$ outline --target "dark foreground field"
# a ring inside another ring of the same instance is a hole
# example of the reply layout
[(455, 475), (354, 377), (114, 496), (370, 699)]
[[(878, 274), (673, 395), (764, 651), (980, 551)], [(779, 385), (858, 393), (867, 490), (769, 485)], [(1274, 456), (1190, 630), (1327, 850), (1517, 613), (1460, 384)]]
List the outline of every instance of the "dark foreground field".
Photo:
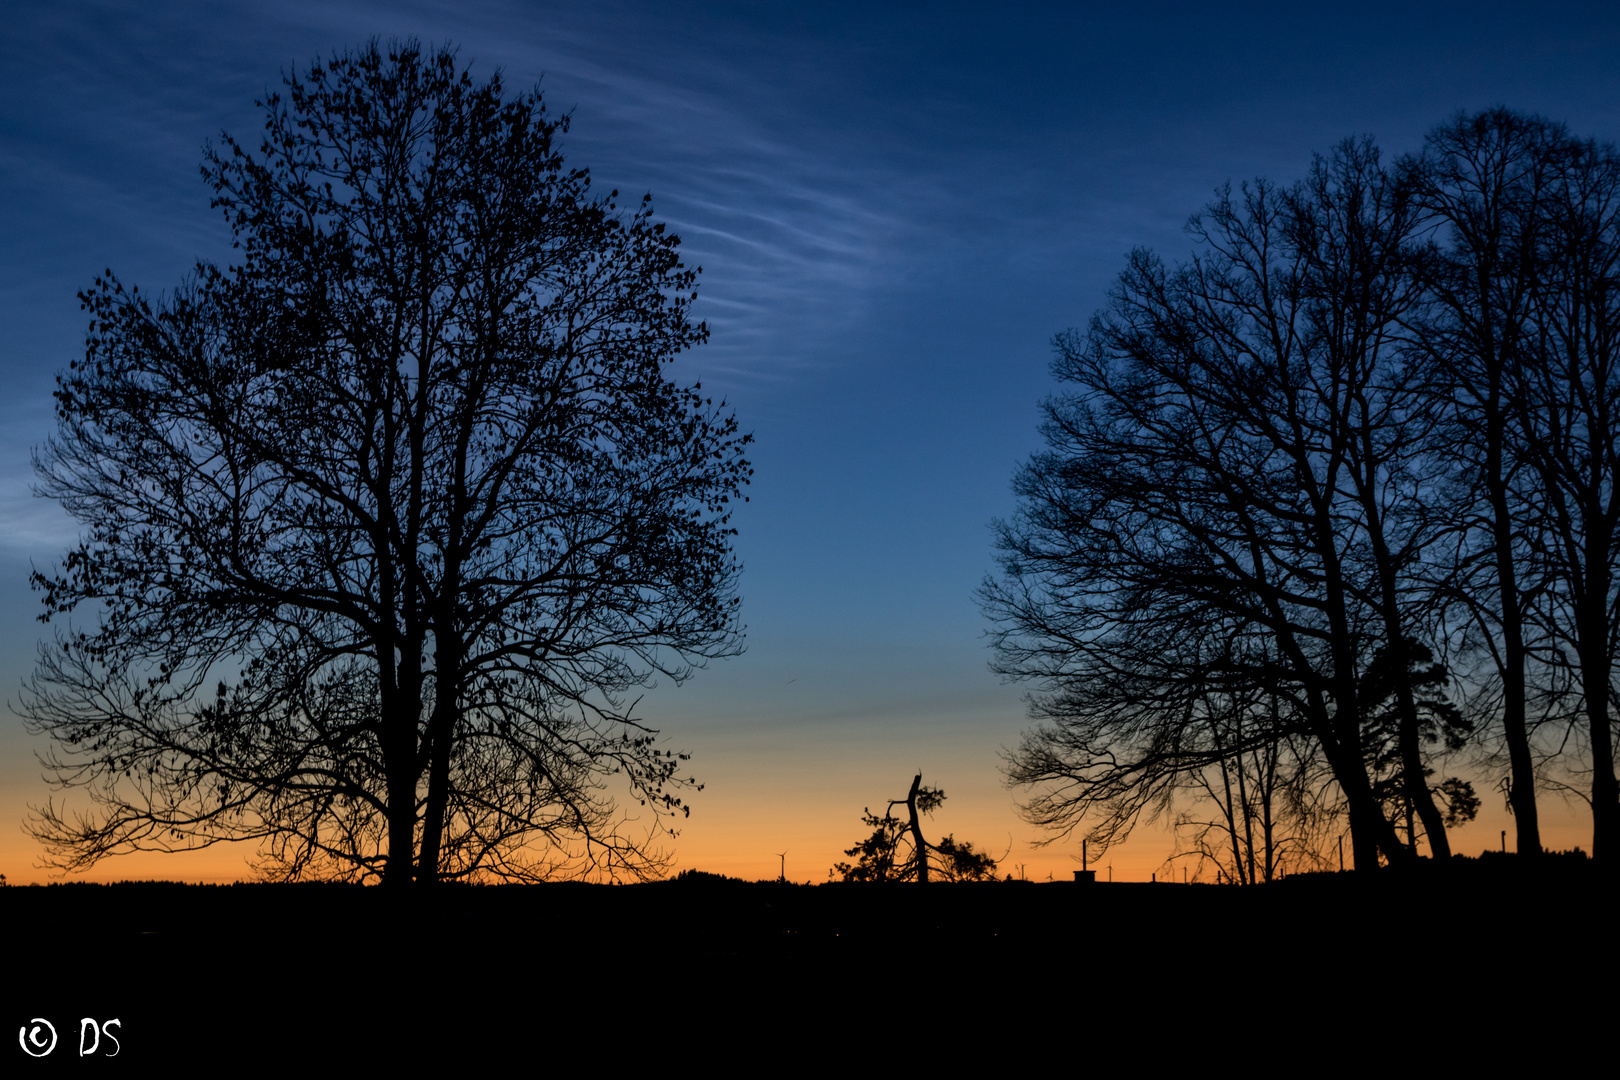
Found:
[[(773, 1071), (857, 1067), (863, 1072), (948, 1061), (1164, 1063), (1198, 1057), (1264, 1060), (1302, 1053), (1371, 1064), (1415, 1038), (1432, 1054), (1525, 1055), (1550, 1064), (1552, 1052), (1605, 1053), (1616, 1014), (1613, 895), (1584, 863), (1560, 863), (1533, 877), (1505, 858), (1405, 876), (1320, 875), (1254, 888), (1126, 884), (1015, 883), (892, 887), (750, 883), (699, 876), (640, 886), (561, 885), (441, 888), (433, 896), (396, 898), (376, 889), (328, 885), (70, 885), (0, 889), (0, 912), (12, 933), (5, 966), (7, 1076), (157, 1064), (282, 1071), (318, 1061), (623, 1069), (660, 1068), (679, 1059)], [(29, 1059), (12, 1033), (36, 1018), (50, 1019), (61, 1041), (49, 1058)], [(120, 1020), (95, 1055), (79, 1057), (83, 1018)]]

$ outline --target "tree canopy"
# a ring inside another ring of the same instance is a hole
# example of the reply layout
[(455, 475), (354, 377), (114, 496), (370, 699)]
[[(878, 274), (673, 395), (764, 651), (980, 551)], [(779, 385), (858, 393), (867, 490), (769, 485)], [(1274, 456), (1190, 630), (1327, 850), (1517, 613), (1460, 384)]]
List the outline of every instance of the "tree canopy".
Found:
[[(284, 93), (266, 96), (264, 137), (256, 152), (226, 135), (202, 168), (242, 256), (228, 268), (204, 264), (175, 291), (155, 300), (107, 274), (81, 297), (92, 318), (86, 353), (58, 382), (59, 433), (35, 456), (41, 487), (84, 524), (84, 539), (54, 572), (35, 574), (49, 617), (93, 612), (94, 629), (70, 628), (45, 648), (23, 703), (30, 725), (55, 737), (50, 764), (63, 787), (87, 789), (98, 811), (71, 817), (53, 801), (33, 824), (58, 864), (74, 869), (121, 852), (258, 840), (264, 871), (282, 877), (535, 879), (590, 870), (643, 875), (659, 865), (655, 840), (694, 783), (633, 710), (632, 690), (741, 650), (730, 512), (750, 474), (737, 422), (724, 405), (668, 378), (670, 361), (708, 336), (689, 316), (697, 279), (646, 199), (627, 212), (564, 162), (558, 145), (569, 119), (548, 113), (538, 90), (509, 95), (498, 73), (479, 83), (448, 48), (372, 44), (286, 77)], [(630, 827), (608, 784), (628, 791), (641, 823)]]

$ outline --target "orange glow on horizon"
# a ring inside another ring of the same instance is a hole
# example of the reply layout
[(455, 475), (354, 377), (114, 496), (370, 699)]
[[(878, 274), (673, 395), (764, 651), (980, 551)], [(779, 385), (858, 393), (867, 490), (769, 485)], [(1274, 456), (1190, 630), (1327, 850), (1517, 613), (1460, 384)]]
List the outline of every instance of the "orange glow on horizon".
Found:
[[(813, 884), (827, 881), (834, 862), (848, 860), (843, 851), (861, 837), (860, 808), (830, 807), (795, 815), (776, 808), (756, 809), (736, 800), (704, 799), (675, 841), (665, 841), (665, 852), (673, 856), (670, 873), (693, 869), (751, 881), (776, 879), (784, 850), (788, 881)], [(108, 858), (87, 872), (65, 876), (36, 866), (44, 852), (20, 829), (0, 849), (0, 870), (12, 886), (61, 882), (175, 881), (184, 883), (225, 884), (258, 880), (250, 863), (254, 851), (245, 844), (222, 844), (198, 851), (174, 853), (143, 852)], [(1010, 815), (952, 814), (949, 801), (933, 819), (925, 819), (925, 835), (932, 840), (949, 833), (998, 858), (998, 876), (1013, 875), (1034, 881), (1069, 880), (1080, 865), (1078, 842), (1032, 848), (1033, 832)], [(1174, 837), (1162, 826), (1142, 826), (1129, 842), (1090, 860), (1098, 882), (1145, 882), (1153, 879), (1181, 881), (1183, 864), (1193, 873), (1191, 860), (1168, 861), (1174, 849)], [(1590, 822), (1570, 807), (1551, 801), (1543, 807), (1542, 833), (1548, 850), (1590, 849)], [(1451, 833), (1453, 848), (1468, 856), (1502, 847), (1501, 830), (1507, 830), (1507, 848), (1513, 847), (1512, 822), (1505, 810), (1484, 810), (1478, 820)], [(1009, 844), (1008, 829), (1021, 830)]]

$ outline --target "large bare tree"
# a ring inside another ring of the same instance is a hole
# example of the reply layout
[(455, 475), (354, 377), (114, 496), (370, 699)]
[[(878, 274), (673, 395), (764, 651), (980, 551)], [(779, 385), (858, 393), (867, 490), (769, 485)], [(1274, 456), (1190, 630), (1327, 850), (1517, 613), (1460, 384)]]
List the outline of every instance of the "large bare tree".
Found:
[[(1346, 142), (1289, 191), (1261, 182), (1221, 195), (1189, 228), (1201, 248), (1193, 262), (1171, 270), (1150, 253), (1137, 251), (1089, 333), (1060, 336), (1054, 373), (1076, 389), (1046, 403), (1048, 452), (1034, 457), (1016, 479), (1021, 513), (999, 528), (1003, 573), (981, 592), (993, 622), (998, 671), (1037, 684), (1031, 710), (1043, 723), (1012, 757), (1009, 778), (1035, 789), (1027, 808), (1038, 823), (1069, 829), (1088, 806), (1108, 806), (1099, 840), (1117, 839), (1141, 811), (1219, 762), (1254, 753), (1281, 737), (1308, 736), (1345, 800), (1357, 868), (1412, 858), (1416, 836), (1403, 842), (1375, 790), (1367, 724), (1391, 702), (1400, 787), (1437, 856), (1450, 852), (1425, 761), (1427, 724), (1414, 693), (1423, 620), (1409, 585), (1434, 528), (1419, 499), (1431, 419), (1412, 392), (1404, 322), (1420, 301), (1404, 262), (1418, 217), (1406, 186), (1387, 174), (1370, 142)], [(1276, 700), (1251, 715), (1276, 718), (1233, 740), (1210, 702), (1252, 697)], [(1372, 691), (1366, 678), (1376, 664), (1398, 673)]]
[[(50, 615), (89, 617), (46, 648), (23, 705), (33, 729), (51, 734), (57, 781), (89, 792), (96, 810), (75, 816), (52, 802), (34, 826), (60, 865), (75, 869), (117, 853), (256, 839), (270, 873), (430, 882), (443, 877), (532, 879), (594, 868), (636, 874), (657, 867), (656, 836), (684, 808), (679, 760), (632, 711), (632, 689), (739, 650), (730, 512), (749, 476), (742, 435), (726, 407), (667, 377), (671, 360), (707, 336), (688, 316), (696, 277), (646, 203), (625, 212), (562, 161), (558, 141), (568, 122), (547, 112), (538, 91), (509, 95), (499, 76), (476, 82), (448, 49), (373, 45), (314, 65), (263, 102), (267, 125), (257, 150), (227, 138), (203, 168), (243, 257), (228, 269), (205, 265), (178, 291), (154, 301), (105, 277), (83, 296), (93, 321), (86, 355), (59, 383), (59, 434), (37, 455), (41, 488), (83, 522), (85, 538), (56, 571), (35, 576)], [(642, 822), (629, 828), (607, 785), (628, 791)]]

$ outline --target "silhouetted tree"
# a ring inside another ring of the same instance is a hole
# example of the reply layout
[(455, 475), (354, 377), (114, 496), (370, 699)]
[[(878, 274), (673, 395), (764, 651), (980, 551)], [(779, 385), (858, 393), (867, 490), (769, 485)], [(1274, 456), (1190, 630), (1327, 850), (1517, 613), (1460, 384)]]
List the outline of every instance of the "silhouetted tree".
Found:
[[(60, 866), (79, 869), (112, 854), (257, 839), (270, 873), (409, 881), (488, 876), (528, 880), (595, 867), (642, 874), (658, 862), (647, 842), (683, 807), (678, 756), (659, 749), (624, 697), (632, 688), (740, 650), (728, 512), (750, 474), (734, 418), (700, 393), (665, 377), (671, 358), (707, 337), (687, 316), (696, 277), (646, 202), (626, 215), (564, 164), (556, 144), (568, 121), (548, 115), (538, 91), (507, 97), (499, 75), (477, 84), (446, 49), (375, 45), (313, 65), (263, 102), (267, 124), (257, 154), (228, 137), (203, 167), (243, 256), (229, 269), (205, 265), (175, 293), (155, 302), (105, 276), (82, 299), (92, 318), (87, 354), (58, 383), (59, 434), (36, 456), (42, 489), (83, 522), (87, 536), (56, 572), (34, 575), (50, 616), (88, 610), (98, 625), (57, 634), (23, 699), (31, 728), (51, 734), (57, 783), (87, 789), (99, 812), (73, 818), (52, 802), (33, 827)], [(629, 832), (604, 786), (616, 775), (645, 810), (647, 833)]]
[[(1507, 791), (1522, 855), (1540, 853), (1534, 725), (1562, 714), (1579, 714), (1575, 742), (1588, 752), (1569, 771), (1589, 768), (1595, 856), (1620, 844), (1620, 786), (1615, 782), (1612, 704), (1620, 591), (1615, 570), (1620, 554), (1620, 506), (1613, 493), (1620, 457), (1620, 379), (1616, 354), (1620, 298), (1614, 282), (1620, 251), (1620, 159), (1612, 147), (1575, 139), (1560, 125), (1499, 109), (1457, 119), (1431, 133), (1423, 158), (1413, 163), (1420, 199), (1439, 225), (1438, 242), (1418, 266), (1435, 303), (1418, 336), (1432, 364), (1433, 399), (1447, 420), (1434, 452), (1452, 463), (1451, 512), (1459, 525), (1448, 594), (1475, 630), (1476, 649), (1488, 656), (1502, 693), (1494, 721), (1510, 761)], [(1566, 678), (1580, 706), (1559, 703)], [(1552, 741), (1566, 746), (1568, 729)]]
[[(1039, 824), (1064, 828), (1099, 797), (1116, 808), (1100, 840), (1117, 839), (1148, 806), (1154, 782), (1163, 800), (1189, 775), (1293, 733), (1308, 735), (1343, 795), (1358, 869), (1412, 857), (1377, 798), (1362, 751), (1362, 675), (1379, 649), (1403, 650), (1416, 620), (1409, 580), (1435, 527), (1422, 506), (1405, 496), (1424, 483), (1422, 451), (1433, 420), (1414, 405), (1403, 353), (1404, 323), (1421, 303), (1404, 262), (1417, 216), (1406, 188), (1383, 171), (1371, 144), (1351, 142), (1316, 163), (1306, 181), (1286, 192), (1262, 181), (1220, 197), (1188, 227), (1203, 250), (1190, 264), (1170, 271), (1151, 253), (1137, 251), (1089, 333), (1060, 335), (1053, 372), (1078, 390), (1046, 403), (1048, 452), (1035, 456), (1014, 481), (1022, 505), (1015, 521), (998, 525), (1003, 575), (987, 582), (980, 596), (995, 625), (996, 670), (1039, 685), (1031, 713), (1045, 722), (1013, 755), (1008, 779), (1038, 789), (1025, 808)], [(1209, 696), (1258, 691), (1278, 697), (1277, 729), (1254, 728), (1242, 742), (1211, 740)], [(1421, 760), (1402, 758), (1402, 781), (1437, 855), (1449, 851)], [(1408, 690), (1396, 687), (1397, 707), (1406, 730), (1417, 732), (1422, 720)]]
[(908, 870), (914, 875), (914, 850), (902, 857), (901, 846), (906, 826), (889, 811), (881, 816), (872, 814), (869, 809), (863, 810), (862, 820), (865, 827), (872, 830), (870, 835), (845, 851), (845, 855), (856, 857), (855, 863), (837, 862), (832, 869), (845, 881), (883, 883), (908, 879)]
[[(986, 854), (975, 850), (970, 842), (957, 842), (950, 833), (934, 845), (924, 840), (919, 816), (932, 814), (946, 798), (942, 790), (923, 786), (918, 773), (905, 799), (890, 800), (882, 816), (863, 810), (863, 823), (873, 832), (844, 853), (857, 858), (855, 863), (837, 862), (832, 870), (845, 881), (876, 883), (910, 881), (926, 884), (929, 880), (931, 861), (947, 881), (980, 881), (993, 879), (997, 863)], [(896, 805), (908, 808), (905, 821), (894, 816)]]
[(1610, 863), (1620, 857), (1620, 783), (1616, 779), (1613, 703), (1617, 696), (1615, 674), (1620, 655), (1620, 153), (1611, 145), (1571, 142), (1565, 149), (1543, 210), (1546, 222), (1540, 231), (1542, 274), (1534, 308), (1535, 364), (1529, 368), (1526, 454), (1542, 501), (1545, 543), (1536, 552), (1553, 587), (1550, 628), (1565, 643), (1580, 694), (1582, 728), (1591, 772), (1589, 790), (1593, 816), (1593, 858)]
[(1436, 562), (1439, 590), (1444, 601), (1464, 614), (1463, 652), (1484, 653), (1501, 689), (1491, 720), (1508, 753), (1507, 799), (1514, 815), (1518, 853), (1534, 857), (1541, 849), (1536, 798), (1536, 769), (1531, 740), (1529, 671), (1537, 638), (1531, 616), (1540, 589), (1529, 561), (1540, 530), (1540, 514), (1524, 459), (1527, 435), (1527, 377), (1534, 349), (1533, 310), (1540, 287), (1543, 210), (1567, 137), (1556, 125), (1500, 109), (1440, 125), (1429, 135), (1423, 156), (1411, 163), (1417, 200), (1434, 219), (1437, 243), (1413, 263), (1433, 303), (1414, 335), (1430, 365), (1426, 383), (1440, 426), (1432, 451), (1452, 468), (1453, 482), (1430, 493), (1444, 499), (1454, 524), (1447, 557)]
[(1173, 819), (1178, 833), (1191, 841), (1190, 854), (1215, 863), (1223, 880), (1241, 885), (1274, 880), (1283, 873), (1327, 868), (1330, 847), (1342, 811), (1318, 749), (1300, 725), (1287, 723), (1280, 711), (1289, 706), (1285, 697), (1257, 687), (1208, 697), (1202, 733), (1214, 752), (1212, 764), (1191, 771), (1185, 785), (1196, 798)]
[[(1473, 732), (1473, 725), (1446, 695), (1450, 675), (1443, 664), (1433, 663), (1433, 653), (1420, 642), (1410, 641), (1401, 653), (1381, 649), (1363, 674), (1362, 693), (1364, 713), (1362, 725), (1363, 751), (1377, 796), (1390, 817), (1404, 821), (1409, 843), (1416, 847), (1417, 828), (1413, 819), (1418, 810), (1409, 780), (1415, 768), (1421, 770), (1425, 791), (1431, 790), (1427, 779), (1435, 772), (1424, 763), (1424, 747), (1439, 745), (1453, 752), (1461, 749)], [(1480, 803), (1469, 780), (1450, 776), (1432, 788), (1446, 805), (1440, 824), (1449, 828), (1474, 819)], [(1404, 711), (1392, 705), (1400, 700), (1403, 684), (1407, 698), (1415, 704), (1420, 719), (1415, 725), (1407, 722)], [(1395, 665), (1405, 664), (1404, 673)]]
[[(1369, 141), (1345, 143), (1288, 191), (1261, 182), (1222, 196), (1188, 226), (1201, 251), (1174, 270), (1138, 251), (1088, 333), (1060, 335), (1054, 373), (1078, 389), (1047, 404), (1048, 453), (1033, 458), (1016, 480), (1021, 514), (1000, 528), (1003, 574), (983, 589), (1002, 674), (1037, 683), (1031, 714), (1042, 723), (1009, 759), (1009, 780), (1031, 788), (1027, 816), (1063, 836), (1085, 819), (1092, 840), (1108, 844), (1189, 789), (1215, 804), (1178, 819), (1199, 833), (1199, 858), (1224, 833), (1227, 867), (1237, 880), (1256, 880), (1254, 829), (1279, 791), (1309, 821), (1337, 802), (1348, 816), (1357, 867), (1409, 858), (1422, 836), (1436, 858), (1450, 854), (1447, 829), (1472, 817), (1479, 798), (1461, 776), (1436, 781), (1433, 763), (1483, 727), (1502, 742), (1521, 853), (1540, 852), (1535, 787), (1552, 781), (1591, 799), (1596, 852), (1620, 844), (1620, 785), (1615, 778), (1615, 667), (1620, 658), (1620, 362), (1620, 154), (1541, 119), (1495, 109), (1436, 128), (1422, 154), (1389, 173)], [(1452, 669), (1460, 664), (1474, 704), (1466, 718), (1453, 703)], [(1316, 762), (1325, 763), (1338, 794), (1308, 796)]]

